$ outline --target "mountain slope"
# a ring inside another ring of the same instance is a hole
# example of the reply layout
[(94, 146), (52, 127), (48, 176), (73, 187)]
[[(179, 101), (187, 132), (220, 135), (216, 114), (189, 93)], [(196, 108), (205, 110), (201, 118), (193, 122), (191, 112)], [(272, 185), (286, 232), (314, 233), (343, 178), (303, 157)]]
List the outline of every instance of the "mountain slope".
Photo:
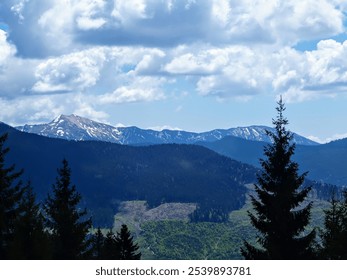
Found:
[[(115, 127), (97, 122), (74, 115), (62, 115), (48, 124), (30, 125), (25, 125), (17, 128), (18, 130), (54, 138), (58, 138), (70, 140), (90, 140), (103, 141), (121, 144), (138, 145), (175, 143), (180, 144), (192, 144), (199, 141), (208, 142), (219, 140), (227, 136), (233, 136), (249, 140), (270, 142), (270, 138), (266, 134), (266, 130), (273, 131), (273, 128), (262, 126), (241, 127), (228, 129), (218, 129), (207, 132), (197, 133), (174, 130), (166, 130), (160, 131), (150, 130), (146, 130), (135, 127)], [(316, 143), (295, 133), (294, 138), (294, 143), (305, 145), (318, 145)]]
[[(327, 144), (306, 146), (302, 145), (297, 145), (293, 160), (299, 163), (300, 172), (309, 172), (308, 177), (315, 180), (342, 186), (347, 186), (347, 139), (339, 140)], [(259, 159), (263, 158), (263, 148), (268, 143), (256, 141), (248, 141), (240, 138), (232, 137), (227, 137), (218, 141), (212, 142), (199, 142), (199, 144), (219, 153), (239, 161), (250, 164), (257, 167), (260, 167)]]
[(254, 180), (256, 169), (248, 165), (229, 159), (203, 147), (191, 145), (180, 145), (174, 144), (139, 147), (128, 146), (104, 142), (86, 141), (80, 142), (49, 138), (27, 133), (20, 132), (0, 123), (0, 133), (9, 132), (9, 139), (7, 144), (11, 149), (7, 162), (16, 164), (18, 168), (24, 168), (26, 178), (31, 180), (40, 199), (45, 197), (56, 177), (56, 170), (61, 164), (62, 159), (66, 158), (69, 162), (72, 170), (72, 180), (82, 194), (87, 207), (92, 210), (95, 220), (101, 221), (106, 215), (109, 223), (116, 211), (119, 202), (127, 200), (146, 200), (150, 206), (156, 206), (163, 202), (183, 202), (217, 204), (231, 210), (241, 208), (245, 199), (245, 189), (243, 185)]

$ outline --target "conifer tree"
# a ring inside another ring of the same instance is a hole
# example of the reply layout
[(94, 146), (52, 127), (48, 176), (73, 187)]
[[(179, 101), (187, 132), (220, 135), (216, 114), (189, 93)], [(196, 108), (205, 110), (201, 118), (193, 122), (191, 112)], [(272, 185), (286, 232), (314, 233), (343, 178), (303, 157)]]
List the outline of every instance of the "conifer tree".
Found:
[(100, 226), (97, 230), (97, 232), (93, 235), (92, 246), (93, 255), (93, 259), (99, 260), (103, 259), (103, 251), (105, 240), (105, 238), (100, 228)]
[(86, 219), (87, 211), (79, 209), (79, 204), (81, 200), (81, 195), (76, 190), (75, 185), (71, 185), (71, 172), (67, 160), (63, 159), (62, 166), (58, 171), (58, 176), (55, 183), (52, 187), (53, 189), (53, 195), (48, 194), (44, 208), (46, 215), (46, 225), (51, 231), (53, 246), (53, 259), (84, 259), (88, 253), (89, 243), (87, 239), (87, 235), (91, 225), (91, 219)]
[(44, 231), (43, 217), (40, 211), (39, 204), (36, 203), (36, 199), (31, 186), (30, 181), (24, 189), (23, 197), (19, 204), (20, 214), (16, 222), (14, 237), (10, 247), (10, 259), (30, 259), (34, 260), (41, 259), (47, 259), (51, 258), (50, 252), (51, 253), (48, 233)]
[(9, 148), (4, 147), (6, 141), (9, 135), (5, 134), (0, 137), (0, 259), (6, 259), (9, 257), (8, 253), (10, 244), (13, 239), (16, 221), (20, 212), (19, 207), (19, 202), (21, 199), (23, 191), (22, 188), (22, 183), (19, 177), (22, 175), (22, 171), (15, 171), (15, 165), (8, 167), (5, 166), (5, 159), (6, 155), (9, 151)]
[(304, 231), (309, 222), (312, 203), (305, 204), (303, 203), (309, 192), (310, 188), (299, 190), (307, 174), (298, 175), (298, 164), (291, 160), (295, 150), (295, 145), (291, 141), (294, 135), (285, 128), (289, 121), (283, 115), (285, 108), (281, 98), (276, 109), (278, 113), (277, 118), (272, 121), (275, 127), (275, 132), (266, 131), (272, 139), (273, 143), (268, 145), (264, 148), (265, 159), (260, 161), (262, 168), (261, 174), (258, 177), (258, 184), (256, 184), (255, 189), (257, 196), (250, 196), (254, 211), (248, 213), (252, 224), (258, 231), (257, 246), (252, 245), (244, 240), (244, 246), (241, 250), (242, 255), (247, 259), (308, 259), (313, 258), (312, 249), (315, 234), (314, 230), (304, 236)]
[(123, 224), (120, 231), (117, 235), (116, 240), (119, 250), (119, 254), (120, 260), (137, 260), (141, 259), (141, 253), (137, 252), (139, 248), (139, 246), (133, 242), (133, 238), (130, 233), (127, 226)]
[(324, 211), (325, 213), (324, 228), (320, 234), (322, 242), (322, 247), (320, 251), (320, 258), (324, 259), (337, 260), (347, 260), (347, 192), (345, 191), (343, 195), (344, 196), (343, 201), (340, 201), (335, 198), (335, 195), (332, 196), (330, 208)]
[(101, 259), (110, 260), (119, 260), (120, 258), (120, 249), (116, 241), (116, 237), (111, 228), (108, 232), (104, 241), (102, 250)]

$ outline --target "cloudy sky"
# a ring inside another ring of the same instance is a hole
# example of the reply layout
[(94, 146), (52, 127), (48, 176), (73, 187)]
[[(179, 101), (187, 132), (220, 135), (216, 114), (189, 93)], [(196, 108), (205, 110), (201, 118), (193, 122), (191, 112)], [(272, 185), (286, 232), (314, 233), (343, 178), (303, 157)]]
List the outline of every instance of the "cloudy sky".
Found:
[(277, 98), (282, 95), (287, 107), (286, 115), (290, 122), (289, 129), (314, 139), (324, 141), (347, 136), (347, 40), (346, 29), (347, 1), (342, 0), (89, 0), (0, 0), (0, 120), (13, 125), (48, 122), (60, 114), (75, 114), (111, 124), (135, 125), (144, 128), (158, 128), (168, 127), (194, 131), (199, 131), (257, 124), (271, 125), (271, 119), (277, 114), (274, 109)]

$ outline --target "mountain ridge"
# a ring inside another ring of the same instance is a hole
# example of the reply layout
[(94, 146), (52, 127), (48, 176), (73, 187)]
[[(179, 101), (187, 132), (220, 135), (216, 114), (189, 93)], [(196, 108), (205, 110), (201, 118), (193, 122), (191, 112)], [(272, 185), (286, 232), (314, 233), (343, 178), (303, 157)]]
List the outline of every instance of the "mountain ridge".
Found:
[[(270, 142), (271, 138), (266, 134), (266, 130), (273, 131), (274, 129), (270, 127), (258, 125), (225, 129), (215, 129), (210, 131), (198, 133), (181, 130), (170, 130), (166, 129), (159, 131), (148, 129), (142, 129), (135, 126), (123, 127), (116, 127), (95, 121), (72, 114), (73, 115), (61, 115), (49, 123), (45, 124), (29, 125), (20, 126), (16, 127), (19, 131), (31, 133), (53, 138), (59, 138), (68, 140), (83, 141), (89, 140), (98, 141), (102, 141), (121, 144), (132, 145), (165, 144), (173, 143), (180, 144), (193, 144), (197, 142), (211, 142), (222, 139), (227, 136), (232, 136), (254, 141)], [(317, 145), (319, 144), (300, 135), (294, 133), (293, 141), (297, 144), (302, 145)]]
[(228, 211), (241, 208), (244, 202), (246, 190), (244, 184), (253, 181), (257, 169), (253, 167), (220, 155), (204, 147), (195, 145), (177, 144), (168, 144), (145, 146), (133, 146), (97, 141), (69, 141), (62, 139), (50, 138), (30, 133), (21, 132), (0, 122), (0, 134), (8, 133), (8, 139), (5, 145), (11, 149), (5, 161), (10, 164), (15, 163), (17, 168), (24, 169), (23, 180), (30, 180), (40, 201), (44, 199), (56, 177), (56, 169), (60, 165), (63, 158), (67, 159), (72, 172), (71, 180), (77, 187), (84, 199), (84, 203), (91, 212), (94, 221), (98, 224), (111, 223), (120, 201), (137, 200), (145, 200), (151, 208), (167, 202), (192, 203), (202, 204), (211, 207), (215, 205), (223, 207)]

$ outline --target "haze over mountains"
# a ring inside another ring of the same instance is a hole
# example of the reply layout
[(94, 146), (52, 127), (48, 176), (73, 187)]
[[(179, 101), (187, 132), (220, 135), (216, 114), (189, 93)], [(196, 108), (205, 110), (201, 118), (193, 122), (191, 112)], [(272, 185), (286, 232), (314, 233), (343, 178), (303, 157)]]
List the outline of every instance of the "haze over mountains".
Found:
[[(142, 129), (135, 127), (115, 127), (105, 124), (97, 122), (75, 115), (61, 115), (48, 124), (28, 125), (17, 127), (20, 131), (38, 134), (44, 136), (72, 140), (89, 140), (104, 141), (114, 143), (132, 145), (163, 144), (167, 143), (188, 144), (193, 144), (200, 141), (205, 142), (210, 142), (222, 139), (227, 136), (233, 136), (242, 138), (248, 140), (270, 142), (270, 137), (266, 134), (265, 130), (273, 131), (273, 128), (262, 126), (254, 126), (225, 129), (216, 129), (211, 131), (199, 133), (175, 130), (166, 130), (158, 131), (147, 129)], [(300, 145), (317, 145), (318, 143), (294, 133), (294, 142)]]

